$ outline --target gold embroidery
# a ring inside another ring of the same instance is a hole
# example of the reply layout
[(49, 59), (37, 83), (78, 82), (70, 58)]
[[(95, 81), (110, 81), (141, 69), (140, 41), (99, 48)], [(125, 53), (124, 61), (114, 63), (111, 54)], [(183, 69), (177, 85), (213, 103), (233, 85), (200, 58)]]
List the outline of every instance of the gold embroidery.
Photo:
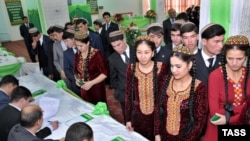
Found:
[[(139, 105), (141, 110), (143, 114), (148, 115), (153, 113), (154, 109), (154, 96), (153, 79), (153, 70), (150, 72), (146, 74), (140, 71), (138, 63), (136, 63), (135, 77), (139, 78), (138, 79), (138, 87), (139, 101)], [(160, 72), (162, 63), (157, 63), (158, 70), (158, 74)]]
[[(78, 75), (77, 73), (77, 78), (79, 79), (83, 79), (84, 77), (84, 69), (86, 64), (85, 63), (86, 58), (84, 59), (81, 54), (81, 53), (78, 54), (79, 60), (79, 64), (77, 68), (77, 69), (79, 73)], [(96, 54), (98, 50), (97, 49), (93, 49), (91, 46), (91, 53), (90, 51), (89, 61), (90, 61), (92, 57)], [(87, 76), (88, 81), (89, 80), (89, 76)]]
[(167, 132), (172, 135), (178, 135), (179, 133), (180, 127), (181, 115), (180, 110), (183, 99), (184, 100), (188, 99), (190, 95), (190, 84), (189, 86), (186, 90), (179, 92), (175, 92), (173, 89), (173, 77), (172, 77), (169, 83), (169, 88), (168, 86), (167, 92), (168, 100), (166, 105), (167, 107), (166, 127)]

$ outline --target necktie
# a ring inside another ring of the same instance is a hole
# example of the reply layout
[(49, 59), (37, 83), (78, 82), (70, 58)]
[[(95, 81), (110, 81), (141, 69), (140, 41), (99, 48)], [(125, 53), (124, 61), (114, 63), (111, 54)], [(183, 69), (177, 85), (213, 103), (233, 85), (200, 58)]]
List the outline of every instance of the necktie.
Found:
[(123, 52), (123, 54), (125, 57), (125, 63), (128, 64), (129, 64), (129, 58), (126, 53), (127, 52)]
[(208, 71), (211, 72), (213, 68), (213, 62), (214, 58), (210, 58), (208, 59), (209, 63)]
[(106, 25), (106, 29), (107, 31), (109, 27), (109, 23), (107, 23)]

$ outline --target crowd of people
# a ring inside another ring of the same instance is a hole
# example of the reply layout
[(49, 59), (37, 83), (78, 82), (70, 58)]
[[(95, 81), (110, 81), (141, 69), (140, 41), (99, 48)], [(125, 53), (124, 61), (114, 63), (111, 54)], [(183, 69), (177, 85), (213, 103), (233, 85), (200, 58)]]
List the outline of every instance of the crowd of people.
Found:
[[(65, 27), (54, 25), (48, 28), (47, 32), (49, 36), (41, 34), (32, 24), (28, 24), (27, 17), (24, 17), (24, 25), (20, 27), (23, 37), (28, 38), (25, 42), (32, 60), (33, 55), (37, 55), (39, 64), (44, 75), (55, 81), (62, 79), (72, 91), (79, 95), (82, 99), (91, 103), (106, 102), (106, 88), (114, 89), (114, 96), (120, 104), (125, 118), (123, 123), (129, 131), (136, 131), (151, 141), (175, 141), (184, 140), (197, 141), (201, 140), (210, 141), (218, 141), (218, 125), (249, 125), (250, 121), (250, 88), (246, 86), (250, 84), (249, 74), (250, 68), (250, 52), (249, 39), (242, 35), (233, 35), (225, 39), (225, 29), (220, 24), (210, 23), (203, 27), (200, 33), (196, 23), (187, 18), (187, 13), (180, 13), (176, 16), (176, 11), (172, 8), (168, 10), (169, 17), (162, 24), (153, 23), (148, 26), (146, 35), (140, 36), (136, 39), (135, 46), (129, 46), (126, 42), (123, 32), (119, 29), (117, 24), (111, 21), (109, 12), (103, 12), (104, 25), (100, 20), (93, 21), (96, 32), (88, 28), (88, 21), (81, 17), (73, 23), (66, 23)], [(6, 116), (0, 116), (0, 123), (1, 139), (14, 141), (20, 139), (21, 134), (26, 134), (27, 130), (32, 134), (23, 137), (24, 140), (36, 138), (43, 138), (58, 128), (58, 122), (54, 121), (46, 129), (40, 130), (42, 113), (40, 107), (34, 105), (26, 106), (33, 100), (28, 89), (18, 85), (18, 80), (12, 76), (5, 76), (0, 83), (0, 114)], [(81, 123), (76, 123), (69, 128), (65, 136), (65, 141), (75, 141), (79, 139), (93, 140), (94, 131), (87, 124)], [(8, 115), (14, 113), (16, 119), (10, 120)], [(198, 48), (199, 35), (201, 39), (202, 47)], [(46, 135), (39, 133), (47, 129)]]

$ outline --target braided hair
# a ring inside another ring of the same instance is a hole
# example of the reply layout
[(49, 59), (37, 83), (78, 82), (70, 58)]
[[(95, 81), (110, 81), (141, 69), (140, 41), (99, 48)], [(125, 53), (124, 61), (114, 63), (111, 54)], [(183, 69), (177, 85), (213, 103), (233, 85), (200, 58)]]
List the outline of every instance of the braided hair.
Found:
[(131, 104), (132, 110), (134, 107), (133, 102), (135, 99), (134, 89), (135, 75), (136, 66), (136, 62), (139, 62), (137, 57), (136, 55), (136, 51), (139, 45), (144, 44), (145, 44), (154, 52), (154, 56), (152, 58), (153, 62), (154, 60), (153, 75), (153, 79), (154, 95), (154, 104), (155, 104), (157, 99), (158, 93), (158, 87), (157, 70), (158, 72), (156, 57), (157, 52), (156, 51), (156, 47), (152, 39), (148, 36), (139, 36), (136, 41), (134, 50), (135, 54), (133, 58), (134, 62), (133, 60), (134, 64), (132, 66), (132, 72), (130, 77), (131, 77), (130, 89), (132, 105)]
[[(183, 137), (189, 134), (195, 124), (193, 110), (193, 106), (195, 99), (195, 86), (196, 68), (196, 63), (194, 55), (192, 54), (190, 49), (186, 47), (182, 46), (177, 46), (173, 51), (171, 55), (171, 57), (175, 57), (174, 56), (182, 60), (188, 64), (191, 62), (193, 63), (192, 67), (190, 71), (190, 74), (192, 77), (190, 92), (189, 92), (190, 94), (188, 103), (189, 115), (189, 120), (187, 125), (181, 134), (182, 138)], [(172, 73), (171, 70), (170, 70), (166, 79), (164, 83), (164, 87), (163, 87), (160, 99), (160, 114), (163, 114), (161, 115), (160, 116), (163, 121), (165, 114), (166, 116), (165, 111), (166, 111), (164, 107), (165, 107), (166, 92), (169, 86), (170, 81), (172, 77)]]
[[(88, 33), (84, 31), (77, 31), (75, 34), (75, 40), (80, 42), (86, 44), (90, 43), (90, 39)], [(88, 81), (88, 67), (91, 51), (91, 46), (89, 46), (88, 49), (88, 51), (86, 59), (84, 61), (84, 65), (85, 63), (83, 71), (84, 73), (84, 81)], [(78, 54), (81, 56), (79, 57), (83, 57), (80, 55), (80, 51)]]
[[(240, 50), (245, 52), (245, 56), (248, 56), (247, 63), (246, 71), (245, 75), (244, 84), (244, 99), (246, 100), (248, 98), (247, 93), (247, 85), (250, 65), (249, 58), (249, 43), (248, 39), (244, 36), (238, 35), (234, 36), (232, 36), (228, 38), (223, 48), (222, 56), (221, 61), (222, 70), (223, 74), (224, 84), (225, 88), (226, 104), (231, 104), (228, 100), (228, 86), (226, 66), (227, 62), (226, 58), (227, 54), (228, 51), (233, 49), (236, 50)], [(232, 113), (232, 109), (233, 108), (229, 109)], [(225, 110), (228, 110), (226, 107), (225, 108)], [(228, 120), (227, 123), (229, 122)]]

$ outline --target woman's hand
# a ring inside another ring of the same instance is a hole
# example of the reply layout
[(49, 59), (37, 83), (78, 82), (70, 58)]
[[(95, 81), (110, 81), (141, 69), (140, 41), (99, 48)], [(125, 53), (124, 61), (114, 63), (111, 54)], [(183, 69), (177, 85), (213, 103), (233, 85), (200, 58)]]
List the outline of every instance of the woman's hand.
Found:
[(219, 114), (220, 113), (216, 113), (214, 114), (220, 117), (218, 120), (212, 121), (210, 120), (211, 123), (215, 125), (225, 125), (226, 123), (226, 119), (225, 115)]
[(156, 135), (155, 137), (155, 141), (161, 141), (160, 135)]
[(133, 129), (132, 124), (131, 122), (126, 122), (126, 127), (128, 131), (134, 131), (134, 127)]
[(93, 81), (88, 81), (84, 82), (84, 84), (80, 87), (83, 89), (87, 91), (88, 90), (94, 85), (92, 82)]

